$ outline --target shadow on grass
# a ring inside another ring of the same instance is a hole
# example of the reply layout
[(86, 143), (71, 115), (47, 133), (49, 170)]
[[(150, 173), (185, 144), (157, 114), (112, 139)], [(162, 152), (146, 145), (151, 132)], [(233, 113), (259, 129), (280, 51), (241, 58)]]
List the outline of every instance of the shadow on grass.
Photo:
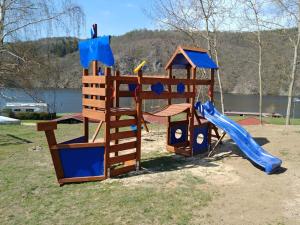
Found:
[(12, 134), (7, 134), (3, 135), (0, 135), (0, 146), (16, 145), (20, 144), (24, 144), (33, 143), (32, 141), (16, 136)]

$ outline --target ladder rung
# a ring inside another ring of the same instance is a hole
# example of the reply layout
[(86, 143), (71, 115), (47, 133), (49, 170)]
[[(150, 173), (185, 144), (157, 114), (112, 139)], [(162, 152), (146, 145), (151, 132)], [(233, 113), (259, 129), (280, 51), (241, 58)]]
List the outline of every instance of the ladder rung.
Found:
[(137, 142), (135, 141), (131, 142), (130, 142), (114, 145), (110, 146), (109, 151), (110, 152), (116, 152), (120, 151), (125, 150), (136, 148)]
[(137, 124), (137, 120), (135, 119), (130, 119), (126, 120), (119, 120), (111, 121), (110, 125), (112, 129), (113, 128), (124, 127), (128, 126), (135, 125)]
[(125, 166), (120, 168), (112, 169), (111, 168), (110, 175), (111, 177), (116, 176), (127, 173), (131, 171), (135, 171), (136, 167), (135, 165), (131, 165), (129, 166)]
[(136, 159), (136, 153), (134, 153), (136, 152), (124, 155), (114, 157), (109, 159), (109, 163), (110, 165), (119, 163), (128, 161)]
[(116, 140), (128, 138), (136, 137), (136, 132), (132, 131), (125, 131), (123, 132), (113, 133), (109, 136), (111, 136), (111, 140)]

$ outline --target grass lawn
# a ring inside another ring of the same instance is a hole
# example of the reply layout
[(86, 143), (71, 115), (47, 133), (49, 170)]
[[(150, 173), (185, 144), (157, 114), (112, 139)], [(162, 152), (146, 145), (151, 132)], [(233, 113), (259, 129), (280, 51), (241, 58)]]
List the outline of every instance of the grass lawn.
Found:
[[(173, 158), (169, 153), (149, 153), (143, 154), (142, 166), (153, 171), (160, 179), (150, 179), (146, 182), (134, 184), (123, 182), (127, 179), (136, 179), (140, 176), (126, 175), (131, 177), (110, 179), (102, 182), (95, 182), (67, 185), (59, 187), (56, 180), (50, 156), (43, 132), (36, 132), (34, 126), (4, 125), (0, 127), (0, 224), (186, 224), (198, 217), (201, 209), (209, 204), (214, 195), (203, 178), (187, 172), (173, 173), (186, 163), (184, 158)], [(82, 124), (75, 125), (60, 125), (56, 133), (60, 142), (79, 136), (83, 133)], [(34, 150), (37, 145), (42, 147), (42, 150)]]

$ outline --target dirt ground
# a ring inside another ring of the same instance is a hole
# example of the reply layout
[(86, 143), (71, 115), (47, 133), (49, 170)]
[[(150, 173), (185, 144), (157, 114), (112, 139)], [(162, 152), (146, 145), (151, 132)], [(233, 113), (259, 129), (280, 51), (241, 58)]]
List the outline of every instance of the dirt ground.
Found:
[[(188, 164), (181, 169), (170, 172), (173, 173), (182, 173), (189, 171), (204, 178), (212, 190), (216, 190), (216, 194), (209, 206), (201, 210), (202, 217), (196, 218), (195, 224), (201, 223), (202, 224), (300, 224), (300, 126), (289, 127), (274, 125), (264, 125), (263, 127), (259, 126), (247, 126), (246, 128), (260, 145), (267, 151), (283, 160), (282, 168), (276, 174), (268, 175), (261, 170), (255, 167), (246, 159), (242, 155), (235, 144), (227, 136), (214, 158), (202, 158), (198, 156), (189, 159)], [(162, 129), (147, 134), (143, 133), (142, 152), (156, 151), (164, 151), (165, 147), (165, 131)], [(150, 180), (160, 179), (163, 173), (156, 173), (152, 174), (147, 174), (125, 178), (123, 182), (132, 185)]]

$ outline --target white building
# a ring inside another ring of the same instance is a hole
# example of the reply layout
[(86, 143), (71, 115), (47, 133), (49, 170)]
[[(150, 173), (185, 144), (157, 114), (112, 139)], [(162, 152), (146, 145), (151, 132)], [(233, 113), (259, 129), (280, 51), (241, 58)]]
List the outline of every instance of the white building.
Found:
[(14, 112), (48, 112), (48, 105), (45, 103), (6, 103), (5, 109), (10, 109)]

